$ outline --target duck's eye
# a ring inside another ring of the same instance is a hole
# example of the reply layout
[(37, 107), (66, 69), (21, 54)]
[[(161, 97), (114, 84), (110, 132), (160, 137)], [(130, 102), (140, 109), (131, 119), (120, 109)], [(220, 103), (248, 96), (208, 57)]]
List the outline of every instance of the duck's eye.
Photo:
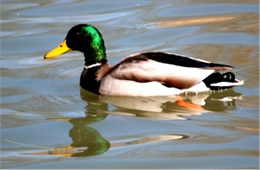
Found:
[(63, 45), (60, 45), (60, 47), (63, 47)]

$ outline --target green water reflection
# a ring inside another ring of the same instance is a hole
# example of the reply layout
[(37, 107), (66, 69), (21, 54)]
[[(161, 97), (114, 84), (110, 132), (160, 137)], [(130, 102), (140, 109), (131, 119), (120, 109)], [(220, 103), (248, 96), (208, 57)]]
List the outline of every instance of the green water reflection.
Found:
[[(102, 136), (99, 131), (89, 126), (89, 125), (102, 121), (109, 115), (103, 112), (108, 109), (108, 105), (107, 104), (97, 103), (97, 96), (91, 95), (93, 96), (82, 96), (83, 100), (87, 101), (86, 112), (86, 117), (81, 118), (77, 118), (59, 119), (57, 120), (65, 120), (72, 124), (73, 125), (72, 130), (71, 128), (69, 132), (69, 136), (72, 140), (72, 143), (70, 145), (63, 148), (57, 148), (52, 151), (50, 151), (47, 153), (56, 155), (77, 157), (86, 156), (98, 155), (103, 153), (107, 151), (110, 147), (110, 143), (103, 137)], [(96, 110), (97, 106), (98, 104), (98, 110), (97, 108)]]
[[(236, 101), (242, 98), (241, 94), (231, 90), (227, 90), (223, 92), (181, 96), (181, 99), (175, 98), (157, 98), (123, 97), (124, 98), (118, 97), (100, 96), (93, 94), (81, 89), (81, 97), (87, 103), (85, 110), (86, 117), (78, 118), (62, 118), (57, 120), (67, 121), (74, 126), (69, 130), (69, 136), (72, 140), (71, 144), (65, 147), (58, 147), (47, 153), (51, 155), (66, 156), (76, 157), (100, 155), (108, 151), (110, 147), (128, 146), (137, 144), (168, 140), (185, 139), (189, 136), (182, 134), (167, 134), (156, 136), (149, 136), (138, 139), (132, 139), (122, 142), (113, 142), (112, 144), (106, 139), (102, 135), (98, 130), (89, 125), (104, 121), (109, 114), (116, 114), (128, 116), (144, 117), (153, 119), (188, 120), (187, 116), (196, 115), (200, 115), (204, 113), (213, 111), (218, 112), (222, 112), (228, 110), (232, 110), (236, 109)], [(147, 111), (146, 105), (150, 106), (150, 111)], [(113, 109), (109, 109), (109, 105), (114, 105)], [(151, 107), (152, 105), (156, 107)]]
[(97, 115), (99, 116), (93, 118), (90, 114), (85, 118), (72, 119), (69, 121), (72, 125), (73, 123), (73, 128), (70, 130), (69, 135), (73, 141), (71, 144), (72, 147), (81, 148), (85, 148), (79, 151), (79, 153), (75, 153), (70, 156), (85, 156), (98, 155), (103, 153), (107, 151), (110, 147), (110, 143), (103, 137), (101, 135), (97, 130), (88, 126), (90, 124), (94, 122), (103, 120), (103, 115)]

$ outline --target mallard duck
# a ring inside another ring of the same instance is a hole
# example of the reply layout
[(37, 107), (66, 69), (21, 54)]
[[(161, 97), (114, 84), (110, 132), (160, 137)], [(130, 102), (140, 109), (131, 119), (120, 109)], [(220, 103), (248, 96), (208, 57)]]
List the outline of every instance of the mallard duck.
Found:
[(80, 78), (80, 86), (84, 89), (97, 94), (115, 96), (173, 96), (189, 92), (195, 92), (195, 93), (213, 90), (219, 90), (231, 88), (235, 86), (242, 85), (243, 81), (237, 80), (232, 72), (229, 72), (233, 67), (229, 65), (213, 63), (204, 60), (173, 54), (162, 52), (148, 52), (131, 55), (127, 57), (119, 63), (114, 66), (108, 64), (105, 45), (101, 34), (98, 29), (91, 25), (87, 24), (79, 24), (71, 28), (63, 42), (59, 46), (45, 54), (44, 59), (54, 58), (72, 50), (83, 52), (85, 59), (85, 65)]

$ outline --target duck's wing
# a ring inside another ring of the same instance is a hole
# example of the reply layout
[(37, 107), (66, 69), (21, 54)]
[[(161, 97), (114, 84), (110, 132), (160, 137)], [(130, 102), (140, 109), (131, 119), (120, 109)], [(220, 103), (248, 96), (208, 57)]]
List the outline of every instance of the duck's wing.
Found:
[(170, 64), (186, 67), (200, 68), (203, 69), (212, 69), (218, 72), (221, 71), (227, 71), (232, 69), (233, 67), (229, 65), (220, 64), (216, 63), (212, 63), (208, 61), (200, 59), (189, 57), (173, 54), (161, 52), (149, 52), (147, 53), (140, 54), (138, 55), (143, 55), (150, 59), (160, 62)]
[(232, 68), (231, 66), (213, 63), (207, 61), (171, 54), (159, 52), (151, 52), (147, 53), (143, 53), (130, 56), (125, 59), (114, 67), (110, 74), (114, 78), (126, 80), (131, 80), (139, 82), (150, 82), (155, 81), (159, 82), (164, 85), (171, 87), (176, 87), (180, 89), (190, 88), (206, 78), (207, 77), (214, 72), (231, 70)]

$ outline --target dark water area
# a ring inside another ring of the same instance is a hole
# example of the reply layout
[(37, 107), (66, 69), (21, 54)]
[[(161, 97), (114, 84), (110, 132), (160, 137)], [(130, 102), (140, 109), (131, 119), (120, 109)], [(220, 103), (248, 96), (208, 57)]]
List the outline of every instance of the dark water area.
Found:
[[(16, 0), (1, 0), (1, 59), (0, 63), (1, 89), (1, 168), (150, 168), (191, 168), (195, 169), (206, 168), (259, 168), (259, 2), (255, 0), (217, 0), (213, 1), (197, 0), (177, 0), (171, 1), (141, 0), (125, 1), (113, 0), (109, 1), (101, 0), (97, 1), (63, 0), (41, 0), (37, 1), (29, 0), (20, 1)], [(235, 67), (233, 71), (238, 79), (245, 80), (245, 85), (221, 92), (182, 95), (184, 102), (189, 103), (191, 107), (183, 107), (179, 101), (172, 97), (119, 97), (99, 96), (81, 89), (79, 85), (79, 78), (83, 67), (84, 59), (80, 52), (71, 52), (56, 59), (47, 61), (43, 60), (43, 55), (62, 41), (70, 27), (80, 23), (88, 23), (96, 26), (102, 34), (105, 41), (109, 63), (113, 65), (117, 63), (127, 56), (137, 52), (157, 51), (170, 52), (230, 65)]]

